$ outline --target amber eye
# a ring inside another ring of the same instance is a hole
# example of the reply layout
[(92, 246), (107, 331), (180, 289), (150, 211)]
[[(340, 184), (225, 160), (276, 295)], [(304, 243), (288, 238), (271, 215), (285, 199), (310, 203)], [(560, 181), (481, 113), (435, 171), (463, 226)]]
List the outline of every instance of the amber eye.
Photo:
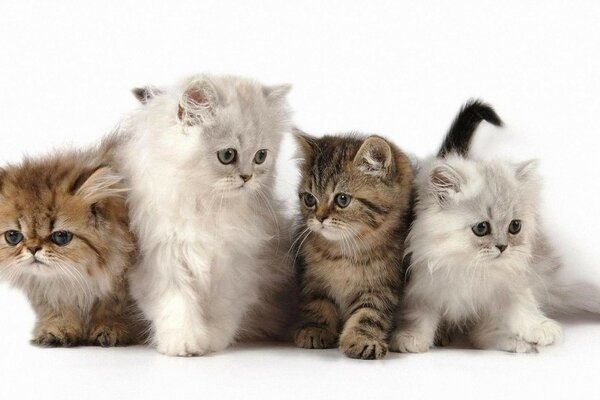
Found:
[(55, 231), (57, 232), (53, 232), (50, 236), (50, 240), (54, 243), (59, 246), (64, 246), (71, 242), (71, 241), (73, 237), (72, 233), (68, 231)]
[(340, 193), (336, 195), (335, 200), (336, 203), (339, 207), (344, 208), (345, 208), (350, 204), (351, 198), (350, 196), (344, 193)]
[(218, 159), (221, 163), (225, 165), (230, 164), (236, 160), (237, 156), (237, 152), (235, 149), (231, 148), (226, 148), (228, 149), (224, 149), (217, 152)]
[(491, 233), (491, 228), (489, 222), (485, 221), (472, 226), (472, 230), (475, 235), (481, 237), (485, 236)]
[(302, 197), (303, 197), (304, 202), (307, 207), (311, 208), (315, 206), (317, 202), (316, 198), (311, 194), (309, 193), (304, 193)]
[(522, 225), (521, 220), (512, 220), (509, 226), (509, 233), (515, 235), (519, 233), (522, 227)]
[(23, 234), (19, 231), (14, 230), (10, 230), (6, 232), (5, 233), (5, 239), (8, 244), (12, 246), (15, 246), (21, 242), (24, 238)]
[(265, 149), (261, 149), (255, 154), (254, 161), (257, 164), (263, 164), (267, 157), (267, 150)]

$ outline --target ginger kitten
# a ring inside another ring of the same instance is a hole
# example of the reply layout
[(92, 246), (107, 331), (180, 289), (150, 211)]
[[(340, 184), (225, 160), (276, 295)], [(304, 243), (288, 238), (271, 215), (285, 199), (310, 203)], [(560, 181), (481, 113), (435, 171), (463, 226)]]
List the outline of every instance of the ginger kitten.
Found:
[(128, 229), (127, 212), (121, 180), (108, 166), (111, 152), (118, 143), (114, 138), (108, 138), (98, 150), (59, 152), (42, 158), (27, 158), (21, 163), (0, 169), (0, 278), (23, 291), (31, 303), (37, 317), (32, 343), (44, 346), (100, 345), (105, 346), (124, 345), (135, 341), (139, 329), (127, 291), (125, 275), (134, 258), (135, 249), (133, 238)]
[(348, 357), (363, 359), (380, 359), (387, 354), (387, 337), (392, 327), (393, 313), (397, 304), (401, 282), (401, 257), (411, 213), (411, 199), (413, 172), (408, 158), (390, 142), (378, 136), (362, 137), (356, 135), (316, 138), (297, 135), (304, 157), (299, 195), (301, 204), (301, 228), (296, 238), (298, 271), (302, 289), (301, 308), (301, 326), (295, 336), (295, 345), (305, 348), (330, 348), (338, 345)]

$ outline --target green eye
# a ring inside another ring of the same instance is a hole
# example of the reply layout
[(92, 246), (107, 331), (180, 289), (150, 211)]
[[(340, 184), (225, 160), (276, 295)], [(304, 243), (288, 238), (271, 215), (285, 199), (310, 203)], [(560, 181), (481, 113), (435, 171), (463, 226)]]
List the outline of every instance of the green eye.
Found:
[(54, 243), (59, 246), (64, 246), (71, 242), (71, 241), (73, 237), (72, 233), (68, 231), (55, 231), (57, 232), (53, 232), (50, 236), (50, 240)]
[(6, 232), (5, 233), (5, 239), (8, 244), (12, 246), (15, 246), (23, 240), (24, 238), (23, 234), (19, 231), (14, 230), (10, 230)]
[(303, 195), (303, 199), (306, 206), (310, 208), (315, 206), (317, 202), (316, 198), (311, 194), (309, 193), (304, 193)]
[(217, 153), (218, 158), (221, 163), (225, 165), (230, 164), (236, 160), (237, 156), (237, 152), (235, 149), (231, 148), (227, 148), (219, 151)]
[(485, 236), (491, 233), (491, 228), (489, 222), (485, 221), (477, 224), (472, 227), (472, 231), (476, 236), (481, 237)]
[(267, 157), (267, 150), (265, 149), (261, 149), (255, 154), (254, 161), (257, 164), (263, 164)]
[(519, 233), (522, 227), (522, 223), (521, 220), (512, 220), (509, 226), (509, 233), (515, 235)]
[(350, 204), (351, 198), (350, 196), (344, 193), (340, 193), (336, 195), (335, 200), (336, 203), (339, 207), (344, 208), (348, 206)]

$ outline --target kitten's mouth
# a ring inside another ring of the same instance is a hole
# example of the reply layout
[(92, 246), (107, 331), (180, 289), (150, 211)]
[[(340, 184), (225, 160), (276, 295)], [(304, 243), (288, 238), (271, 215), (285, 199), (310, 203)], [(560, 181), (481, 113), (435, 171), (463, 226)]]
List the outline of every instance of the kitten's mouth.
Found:
[(47, 264), (37, 259), (32, 259), (30, 263), (31, 266), (48, 266)]

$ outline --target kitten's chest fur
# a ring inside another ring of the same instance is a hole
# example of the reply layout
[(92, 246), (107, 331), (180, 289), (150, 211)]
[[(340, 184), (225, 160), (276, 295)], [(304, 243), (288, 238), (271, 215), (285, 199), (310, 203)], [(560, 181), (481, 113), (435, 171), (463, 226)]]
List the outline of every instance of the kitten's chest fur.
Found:
[(383, 245), (368, 249), (363, 249), (353, 252), (333, 244), (319, 242), (315, 239), (307, 244), (303, 251), (306, 263), (305, 280), (320, 286), (333, 298), (340, 308), (343, 315), (347, 310), (348, 305), (360, 293), (400, 287), (399, 255), (401, 250), (392, 245)]

